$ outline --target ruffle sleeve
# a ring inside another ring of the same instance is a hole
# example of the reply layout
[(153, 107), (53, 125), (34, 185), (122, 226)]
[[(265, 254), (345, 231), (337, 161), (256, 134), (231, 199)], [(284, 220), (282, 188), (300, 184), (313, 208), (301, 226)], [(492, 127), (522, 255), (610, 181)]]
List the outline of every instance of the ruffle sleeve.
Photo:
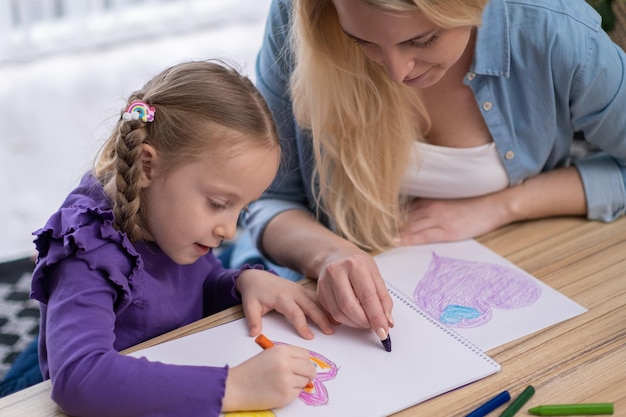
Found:
[[(34, 242), (39, 253), (36, 266), (33, 273), (31, 297), (47, 305), (49, 295), (47, 277), (47, 271), (63, 260), (70, 257), (86, 262), (90, 269), (103, 271), (118, 292), (115, 309), (120, 311), (127, 307), (131, 300), (131, 288), (138, 271), (143, 268), (141, 258), (126, 235), (114, 229), (112, 211), (94, 207), (75, 205), (58, 210), (48, 221), (45, 226), (34, 233), (36, 237)], [(139, 294), (133, 294), (136, 299)]]

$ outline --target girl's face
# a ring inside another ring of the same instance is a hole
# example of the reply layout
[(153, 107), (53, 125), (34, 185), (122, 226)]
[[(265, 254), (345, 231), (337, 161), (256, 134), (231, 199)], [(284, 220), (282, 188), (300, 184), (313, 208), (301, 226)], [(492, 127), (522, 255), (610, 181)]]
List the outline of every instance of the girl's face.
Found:
[(234, 156), (220, 157), (209, 151), (197, 160), (176, 166), (167, 173), (160, 169), (159, 158), (154, 149), (144, 144), (144, 158), (150, 158), (148, 163), (144, 160), (144, 166), (150, 166), (144, 171), (143, 190), (148, 238), (153, 241), (177, 264), (191, 264), (224, 241), (235, 237), (237, 221), (240, 213), (249, 203), (258, 198), (270, 184), (278, 170), (279, 156), (277, 149), (243, 146), (235, 151)]
[(472, 27), (468, 26), (451, 29), (443, 29), (427, 19), (422, 12), (391, 12), (372, 7), (361, 0), (332, 0), (337, 12), (343, 30), (363, 51), (368, 58), (384, 66), (390, 79), (398, 83), (404, 83), (415, 88), (424, 88), (431, 87), (442, 79), (451, 67), (460, 61), (471, 39)]

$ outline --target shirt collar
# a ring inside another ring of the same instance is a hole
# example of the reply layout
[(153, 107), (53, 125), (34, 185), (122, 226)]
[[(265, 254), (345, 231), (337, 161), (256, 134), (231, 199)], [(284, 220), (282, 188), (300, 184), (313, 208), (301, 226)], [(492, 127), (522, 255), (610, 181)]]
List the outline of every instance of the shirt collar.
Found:
[(508, 78), (510, 75), (510, 48), (509, 25), (505, 0), (490, 0), (483, 11), (482, 24), (478, 29), (474, 60), (471, 67), (471, 71), (478, 74), (496, 76), (503, 76)]

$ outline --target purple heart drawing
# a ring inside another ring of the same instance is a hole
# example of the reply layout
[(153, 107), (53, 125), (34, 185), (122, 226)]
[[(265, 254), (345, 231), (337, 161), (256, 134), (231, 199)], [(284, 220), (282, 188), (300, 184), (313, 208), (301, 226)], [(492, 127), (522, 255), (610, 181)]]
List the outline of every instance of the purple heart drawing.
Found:
[(438, 321), (452, 327), (464, 328), (481, 326), (491, 320), (493, 308), (502, 309), (515, 309), (533, 304), (541, 296), (541, 288), (529, 277), (517, 269), (506, 266), (444, 257), (433, 252), (432, 260), (424, 277), (415, 288), (413, 295), (417, 305)]

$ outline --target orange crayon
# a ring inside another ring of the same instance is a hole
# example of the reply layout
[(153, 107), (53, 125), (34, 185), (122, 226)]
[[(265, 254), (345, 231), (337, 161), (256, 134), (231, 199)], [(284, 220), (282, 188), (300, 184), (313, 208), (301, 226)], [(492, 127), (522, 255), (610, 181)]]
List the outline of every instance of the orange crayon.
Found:
[[(264, 350), (275, 346), (274, 343), (265, 336), (263, 334), (259, 334), (255, 339), (255, 341), (258, 345), (264, 349)], [(312, 389), (314, 386), (312, 382), (308, 382), (306, 386), (304, 387), (307, 389)]]

